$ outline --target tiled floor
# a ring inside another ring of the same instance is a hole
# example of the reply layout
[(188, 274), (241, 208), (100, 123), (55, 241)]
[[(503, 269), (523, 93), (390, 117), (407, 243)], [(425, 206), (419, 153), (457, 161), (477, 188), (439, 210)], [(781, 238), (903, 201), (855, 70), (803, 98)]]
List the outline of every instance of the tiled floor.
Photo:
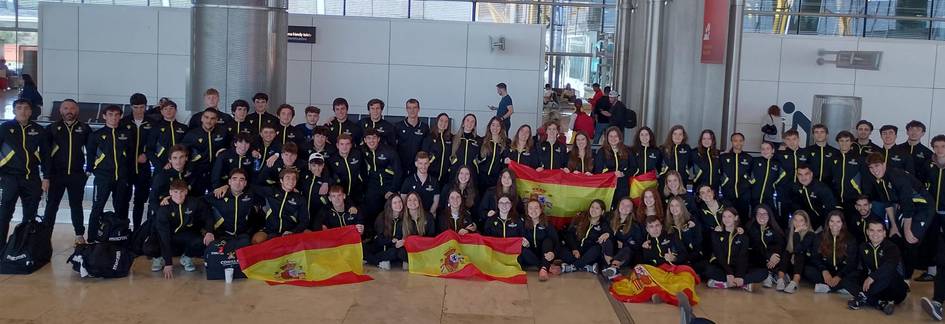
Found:
[[(375, 280), (359, 284), (316, 288), (285, 286), (268, 286), (261, 282), (245, 280), (227, 284), (221, 281), (205, 281), (202, 272), (189, 273), (177, 272), (175, 280), (167, 280), (149, 270), (149, 262), (143, 258), (137, 259), (131, 277), (119, 279), (80, 279), (65, 260), (71, 252), (72, 238), (67, 226), (60, 224), (55, 231), (54, 242), (55, 255), (51, 264), (31, 275), (20, 276), (0, 275), (0, 323), (163, 323), (186, 320), (208, 323), (380, 323), (619, 323), (617, 315), (596, 278), (586, 273), (569, 274), (539, 283), (533, 272), (529, 274), (529, 284), (523, 285), (439, 279), (407, 274), (399, 270), (380, 272), (375, 267), (366, 267)], [(913, 293), (892, 317), (873, 310), (850, 311), (845, 308), (845, 298), (838, 295), (814, 295), (808, 286), (793, 295), (760, 289), (750, 294), (735, 290), (722, 291), (697, 288), (703, 302), (694, 308), (696, 315), (708, 317), (720, 323), (912, 323), (928, 321), (918, 304), (918, 298), (931, 293), (931, 284), (917, 282)], [(664, 304), (625, 304), (626, 309), (635, 323), (678, 323), (678, 309)]]

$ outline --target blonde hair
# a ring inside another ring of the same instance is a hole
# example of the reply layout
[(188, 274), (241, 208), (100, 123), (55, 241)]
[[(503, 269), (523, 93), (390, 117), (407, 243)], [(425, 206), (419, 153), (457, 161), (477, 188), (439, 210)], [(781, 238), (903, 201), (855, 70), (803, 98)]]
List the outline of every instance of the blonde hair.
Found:
[[(411, 235), (418, 235), (423, 236), (429, 233), (425, 233), (427, 225), (429, 221), (429, 215), (423, 207), (422, 204), (422, 200), (418, 193), (414, 192), (410, 192), (404, 201), (405, 224), (403, 231), (404, 238)], [(415, 197), (421, 205), (417, 210), (419, 214), (415, 221), (412, 215), (408, 206), (407, 208), (407, 200), (409, 200), (411, 196)]]
[(801, 210), (796, 210), (793, 214), (791, 221), (789, 222), (788, 237), (786, 248), (787, 252), (794, 253), (794, 244), (793, 240), (794, 236), (793, 234), (795, 230), (794, 227), (794, 219), (798, 217), (802, 217), (807, 225), (807, 228), (803, 231), (798, 233), (801, 239), (802, 239), (808, 234), (812, 232), (811, 224), (809, 215), (805, 211)]
[[(691, 219), (691, 215), (686, 207), (685, 201), (680, 197), (677, 196), (670, 199), (667, 205), (666, 214), (664, 225), (666, 233), (674, 233), (676, 230), (675, 226), (679, 226), (682, 228), (687, 229), (688, 223)], [(680, 219), (678, 224), (676, 220), (676, 216), (672, 215), (671, 205), (674, 202), (678, 203), (680, 207), (680, 215), (678, 215)]]

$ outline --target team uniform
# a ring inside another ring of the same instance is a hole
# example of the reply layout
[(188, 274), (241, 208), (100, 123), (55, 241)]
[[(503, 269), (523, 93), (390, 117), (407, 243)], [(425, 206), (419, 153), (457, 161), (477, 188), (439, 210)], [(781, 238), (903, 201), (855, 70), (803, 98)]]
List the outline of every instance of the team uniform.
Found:
[(13, 215), (17, 198), (21, 200), (23, 211), (24, 219), (35, 218), (42, 193), (40, 167), (45, 156), (48, 156), (48, 142), (46, 130), (33, 121), (29, 121), (26, 125), (21, 125), (17, 120), (11, 120), (0, 124), (0, 236), (0, 242), (5, 242), (9, 231), (9, 224)]
[(83, 235), (85, 231), (82, 201), (87, 178), (84, 168), (86, 161), (84, 150), (92, 131), (88, 125), (80, 121), (75, 121), (71, 124), (61, 121), (49, 125), (46, 129), (51, 143), (49, 156), (43, 164), (43, 178), (50, 181), (46, 206), (43, 220), (48, 224), (55, 224), (57, 213), (64, 194), (68, 191), (71, 218), (75, 235)]
[(132, 136), (127, 128), (116, 127), (112, 128), (106, 126), (94, 132), (90, 137), (86, 148), (87, 156), (86, 160), (91, 162), (87, 164), (86, 169), (94, 175), (94, 187), (91, 211), (89, 219), (89, 241), (98, 241), (97, 236), (100, 218), (109, 197), (111, 196), (116, 215), (120, 218), (128, 218), (128, 178), (129, 170), (135, 157), (130, 157), (136, 148), (132, 142)]

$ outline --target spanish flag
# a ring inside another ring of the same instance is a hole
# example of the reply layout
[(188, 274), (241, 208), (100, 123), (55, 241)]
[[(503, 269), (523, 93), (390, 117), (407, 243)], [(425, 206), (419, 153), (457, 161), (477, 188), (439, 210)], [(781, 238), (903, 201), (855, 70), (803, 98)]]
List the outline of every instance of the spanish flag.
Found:
[(699, 278), (691, 267), (685, 266), (675, 266), (664, 264), (657, 267), (646, 265), (637, 265), (629, 275), (629, 277), (619, 276), (613, 280), (610, 289), (611, 294), (619, 301), (631, 303), (649, 302), (654, 295), (658, 296), (667, 303), (673, 305), (679, 305), (675, 295), (680, 292), (685, 293), (694, 306), (698, 303), (699, 299), (695, 292), (695, 286), (699, 284)]
[(302, 286), (324, 286), (353, 283), (373, 280), (370, 276), (364, 275), (362, 259), (363, 255), (360, 235), (354, 225), (320, 231), (296, 234), (274, 238), (262, 243), (237, 249), (237, 258), (244, 274), (249, 278), (266, 281), (269, 285), (288, 284)]
[(656, 170), (651, 170), (651, 171), (631, 177), (629, 195), (636, 206), (640, 206), (643, 193), (647, 189), (656, 187), (658, 186)]
[(544, 170), (540, 172), (528, 166), (513, 162), (508, 165), (517, 177), (516, 183), (518, 194), (523, 200), (534, 196), (541, 202), (550, 222), (560, 229), (567, 225), (576, 214), (587, 210), (590, 203), (595, 199), (602, 199), (609, 208), (614, 195), (618, 177), (613, 172), (597, 175), (589, 175), (566, 173), (561, 170)]
[(411, 236), (406, 239), (405, 248), (408, 253), (409, 273), (446, 278), (459, 278), (463, 279), (474, 278), (499, 281), (517, 284), (525, 284), (527, 279), (517, 260), (522, 248), (522, 238), (499, 238), (487, 237), (476, 234), (460, 235), (453, 231), (446, 231), (433, 238)]

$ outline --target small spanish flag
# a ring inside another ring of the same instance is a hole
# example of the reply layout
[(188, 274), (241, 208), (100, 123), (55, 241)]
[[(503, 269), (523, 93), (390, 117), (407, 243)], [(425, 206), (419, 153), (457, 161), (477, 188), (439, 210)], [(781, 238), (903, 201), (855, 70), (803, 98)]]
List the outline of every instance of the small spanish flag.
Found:
[(699, 278), (690, 266), (675, 266), (664, 264), (657, 267), (646, 265), (636, 265), (627, 277), (619, 276), (612, 280), (610, 291), (614, 298), (623, 302), (636, 303), (649, 302), (655, 294), (667, 303), (673, 305), (678, 305), (676, 294), (683, 291), (694, 306), (698, 303), (699, 299), (695, 292), (695, 286), (699, 284)]
[(321, 231), (289, 235), (271, 239), (262, 243), (238, 249), (236, 253), (243, 273), (249, 278), (266, 281), (270, 285), (286, 284), (302, 286), (324, 286), (354, 283), (372, 280), (370, 276), (364, 275), (362, 246), (360, 236), (355, 225)]
[(643, 193), (647, 189), (656, 187), (658, 186), (656, 170), (651, 170), (651, 171), (631, 177), (629, 195), (636, 206), (640, 206)]
[(453, 231), (446, 231), (433, 238), (428, 238), (417, 236), (411, 236), (406, 239), (405, 246), (408, 253), (409, 273), (446, 278), (459, 278), (463, 279), (474, 278), (499, 281), (517, 284), (525, 284), (527, 279), (517, 260), (522, 248), (522, 238), (501, 238), (485, 237), (478, 234), (472, 234), (460, 235)]
[(544, 170), (540, 172), (528, 166), (513, 162), (508, 165), (517, 177), (516, 183), (518, 194), (524, 199), (534, 196), (542, 204), (550, 222), (560, 229), (567, 225), (576, 214), (587, 210), (590, 203), (595, 199), (602, 199), (609, 208), (614, 195), (617, 182), (617, 178), (614, 172), (597, 175), (589, 175), (566, 173), (561, 170)]

